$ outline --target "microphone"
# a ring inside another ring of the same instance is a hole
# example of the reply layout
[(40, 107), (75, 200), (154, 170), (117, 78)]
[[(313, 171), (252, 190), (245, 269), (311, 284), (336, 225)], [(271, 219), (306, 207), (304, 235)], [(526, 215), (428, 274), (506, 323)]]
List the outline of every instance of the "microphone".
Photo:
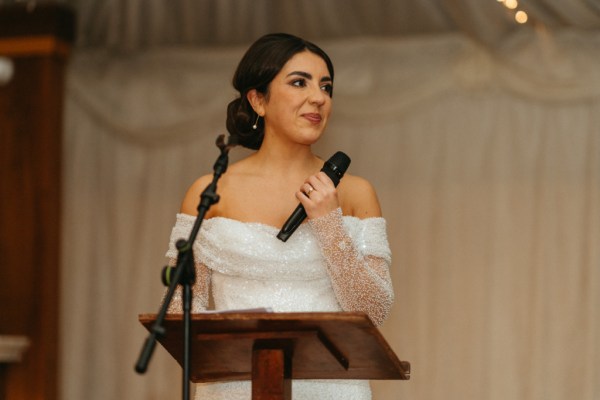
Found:
[[(338, 151), (328, 160), (324, 164), (321, 170), (323, 172), (333, 181), (335, 187), (337, 187), (340, 181), (350, 164), (351, 160), (345, 153)], [(306, 211), (300, 203), (284, 224), (277, 237), (285, 243), (307, 216)]]

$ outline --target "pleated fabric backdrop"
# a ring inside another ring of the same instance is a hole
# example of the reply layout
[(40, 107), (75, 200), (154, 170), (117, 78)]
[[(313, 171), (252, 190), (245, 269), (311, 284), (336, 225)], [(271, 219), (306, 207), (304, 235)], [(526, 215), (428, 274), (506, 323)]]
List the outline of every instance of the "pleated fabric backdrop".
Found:
[[(552, 36), (531, 32), (509, 38), (499, 51), (492, 54), (463, 36), (455, 34), (404, 39), (376, 38), (318, 43), (332, 56), (336, 69), (334, 111), (329, 128), (316, 150), (324, 158), (341, 149), (352, 157), (351, 173), (369, 178), (379, 192), (393, 253), (392, 273), (397, 302), (381, 330), (399, 356), (414, 365), (410, 382), (374, 382), (375, 399), (594, 400), (600, 398), (600, 107), (600, 34), (564, 31)], [(137, 320), (138, 313), (157, 312), (163, 291), (159, 277), (172, 224), (184, 192), (197, 176), (210, 172), (218, 151), (213, 142), (224, 129), (226, 104), (234, 97), (229, 81), (245, 47), (187, 49), (179, 47), (120, 56), (99, 52), (79, 52), (72, 61), (68, 79), (64, 168), (62, 342), (62, 399), (180, 399), (181, 369), (158, 347), (147, 375), (137, 376), (133, 368), (146, 333)], [(249, 153), (237, 148), (231, 152), (234, 160)]]

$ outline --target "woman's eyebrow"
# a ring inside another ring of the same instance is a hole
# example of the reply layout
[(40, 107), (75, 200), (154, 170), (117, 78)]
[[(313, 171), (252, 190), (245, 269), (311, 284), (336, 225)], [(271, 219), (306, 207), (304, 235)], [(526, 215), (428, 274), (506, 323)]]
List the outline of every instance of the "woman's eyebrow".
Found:
[(312, 80), (312, 75), (309, 73), (301, 71), (292, 71), (294, 72), (290, 72), (286, 77), (288, 77), (294, 75), (298, 75), (310, 80), (311, 78)]
[[(288, 77), (293, 75), (297, 75), (305, 78), (311, 80), (313, 78), (311, 74), (303, 71), (293, 71), (286, 75), (286, 77)], [(330, 77), (329, 76), (325, 76), (320, 79), (320, 82), (330, 82), (332, 81)]]

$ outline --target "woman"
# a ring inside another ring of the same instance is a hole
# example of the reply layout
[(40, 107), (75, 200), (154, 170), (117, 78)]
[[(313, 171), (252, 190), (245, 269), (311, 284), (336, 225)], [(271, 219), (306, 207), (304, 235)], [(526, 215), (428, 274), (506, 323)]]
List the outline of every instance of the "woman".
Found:
[[(258, 39), (246, 52), (234, 74), (233, 83), (240, 96), (228, 105), (227, 128), (235, 141), (257, 151), (229, 167), (219, 183), (220, 201), (208, 211), (194, 247), (197, 275), (194, 291), (193, 312), (206, 310), (211, 290), (216, 310), (268, 307), (280, 312), (306, 311), (364, 311), (377, 326), (386, 318), (393, 300), (393, 291), (389, 274), (390, 253), (380, 207), (373, 187), (364, 179), (346, 174), (337, 188), (321, 169), (325, 161), (313, 154), (311, 147), (323, 134), (331, 113), (334, 75), (333, 66), (327, 54), (314, 44), (289, 34), (270, 34)], [(292, 383), (293, 399), (371, 399), (368, 381), (299, 380)], [(185, 196), (172, 233), (168, 256), (173, 264), (177, 254), (174, 244), (177, 239), (189, 237), (201, 193), (212, 180), (211, 174), (199, 178), (190, 188)], [(197, 399), (251, 399), (250, 381), (202, 384), (197, 386)], [(286, 243), (275, 236), (299, 201), (305, 207), (307, 219)], [(171, 305), (170, 312), (181, 313), (181, 298), (178, 294)]]

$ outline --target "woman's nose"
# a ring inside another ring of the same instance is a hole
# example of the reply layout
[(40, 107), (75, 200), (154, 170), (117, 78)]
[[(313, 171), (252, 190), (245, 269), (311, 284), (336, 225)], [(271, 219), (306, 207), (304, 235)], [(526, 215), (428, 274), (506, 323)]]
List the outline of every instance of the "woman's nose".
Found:
[(328, 96), (328, 94), (319, 86), (315, 87), (317, 88), (312, 88), (310, 93), (310, 97), (309, 100), (313, 103), (321, 105), (325, 102)]

